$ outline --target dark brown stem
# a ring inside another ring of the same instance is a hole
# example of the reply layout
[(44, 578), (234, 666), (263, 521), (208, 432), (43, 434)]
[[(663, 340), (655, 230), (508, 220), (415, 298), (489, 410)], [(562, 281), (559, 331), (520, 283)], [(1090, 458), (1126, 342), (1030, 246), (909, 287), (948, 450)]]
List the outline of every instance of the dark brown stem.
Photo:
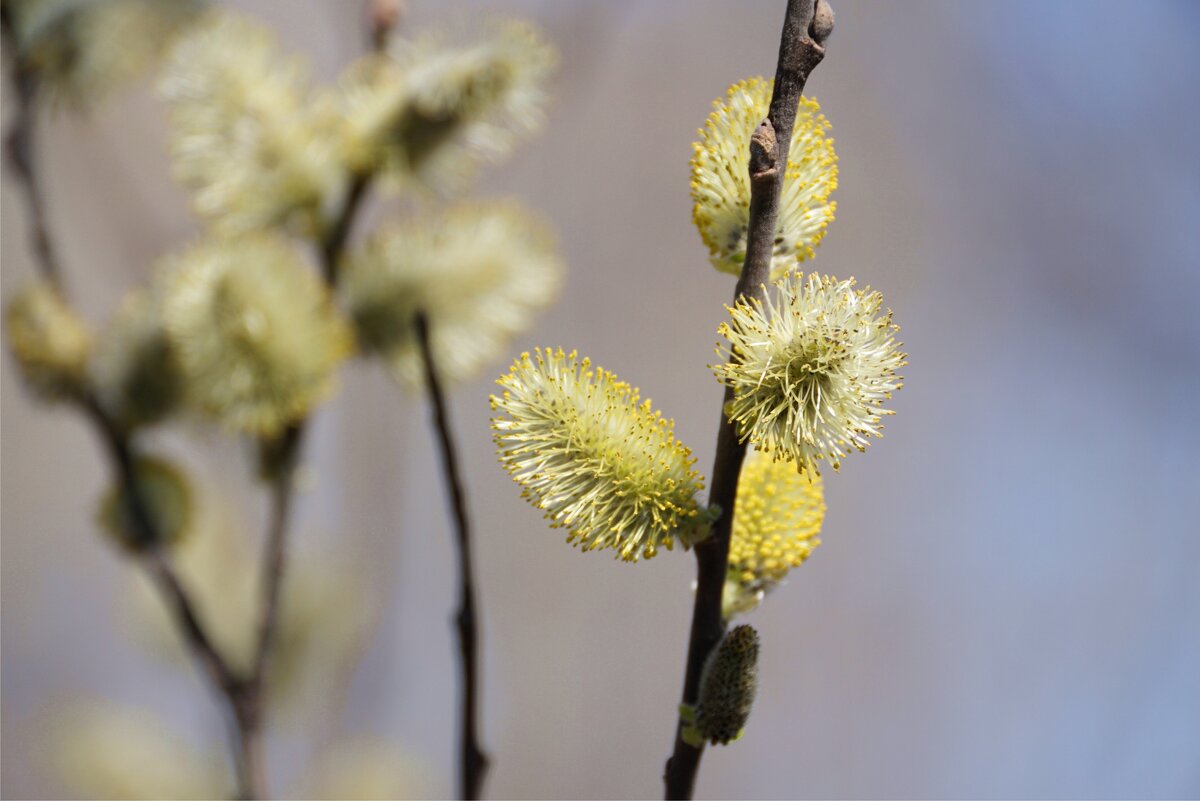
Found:
[(122, 490), (119, 496), (128, 505), (129, 519), (134, 527), (134, 537), (139, 559), (160, 589), (192, 652), (215, 686), (223, 691), (239, 683), (235, 672), (215, 648), (201, 623), (193, 603), (166, 556), (157, 546), (162, 540), (135, 475), (135, 458), (126, 436), (111, 420), (93, 396), (86, 396), (80, 399), (83, 410), (101, 436)]
[(29, 212), (36, 266), (43, 278), (62, 291), (62, 277), (57, 253), (48, 229), (47, 216), (36, 159), (34, 133), (39, 85), (36, 72), (26, 64), (18, 46), (10, 3), (0, 8), (0, 26), (4, 48), (10, 55), (16, 102), (13, 121), (4, 139), (5, 158), (24, 189)]
[[(263, 722), (267, 702), (271, 656), (279, 625), (284, 580), (287, 566), (287, 536), (290, 524), (296, 472), (309, 420), (305, 417), (287, 428), (275, 442), (265, 444), (271, 451), (271, 511), (261, 567), (259, 617), (256, 646), (251, 671), (239, 693), (235, 707), (240, 746), (238, 765), (240, 786), (255, 789), (250, 797), (261, 797), (266, 791), (261, 753)], [(334, 290), (338, 282), (340, 262), (362, 204), (368, 193), (373, 177), (369, 172), (353, 175), (338, 213), (318, 244), (322, 273), (330, 290)], [(377, 36), (373, 46), (380, 49), (386, 41), (386, 30), (395, 20), (374, 20)]]
[(93, 395), (88, 394), (78, 398), (80, 406), (101, 437), (122, 491), (119, 495), (134, 529), (133, 536), (136, 558), (153, 580), (194, 659), (226, 703), (236, 729), (232, 752), (237, 767), (239, 798), (256, 798), (262, 796), (263, 780), (254, 722), (256, 715), (248, 711), (253, 707), (254, 695), (246, 678), (242, 677), (218, 651), (203, 625), (191, 596), (160, 545), (162, 538), (136, 478), (136, 458), (126, 432), (115, 424)]
[(272, 477), (270, 520), (260, 568), (260, 598), (256, 645), (250, 672), (232, 700), (236, 723), (238, 744), (237, 763), (240, 790), (243, 798), (262, 798), (266, 794), (265, 769), (262, 758), (263, 715), (266, 705), (270, 657), (278, 628), (283, 581), (287, 562), (287, 541), (296, 468), (305, 430), (303, 422), (286, 429), (273, 446), (275, 450)]
[[(271, 450), (271, 509), (261, 566), (259, 614), (256, 645), (251, 671), (238, 697), (235, 709), (240, 744), (239, 771), (243, 787), (257, 788), (252, 797), (260, 797), (265, 791), (261, 754), (264, 716), (268, 701), (270, 660), (279, 625), (283, 588), (287, 565), (287, 537), (290, 524), (296, 469), (300, 459), (308, 423), (307, 417), (288, 427), (276, 441), (264, 445)], [(319, 244), (322, 271), (331, 290), (337, 286), (339, 263), (371, 181), (370, 176), (362, 175), (353, 178), (339, 213)]]
[(327, 232), (321, 244), (321, 254), (322, 271), (327, 283), (332, 287), (337, 285), (340, 261), (360, 206), (366, 196), (372, 181), (372, 173), (361, 173), (353, 175), (345, 197), (340, 213)]
[(285, 429), (275, 447), (278, 451), (272, 479), (270, 520), (261, 568), (260, 590), (261, 594), (257, 642), (250, 680), (254, 684), (260, 684), (267, 672), (270, 654), (277, 628), (283, 575), (286, 567), (286, 538), (290, 522), (295, 472), (306, 426), (298, 424)]
[[(276, 445), (276, 470), (273, 475), (272, 508), (262, 567), (262, 594), (256, 651), (249, 675), (240, 675), (216, 648), (201, 622), (193, 601), (160, 545), (162, 539), (135, 475), (135, 454), (128, 434), (111, 419), (93, 395), (85, 394), (77, 399), (80, 407), (99, 433), (124, 491), (120, 496), (134, 528), (133, 543), (139, 561), (153, 579), (197, 663), (226, 701), (234, 722), (234, 752), (240, 798), (263, 798), (266, 791), (261, 739), (270, 651), (278, 625), (280, 599), (286, 564), (286, 543), (295, 473), (307, 421), (303, 420), (286, 430)], [(34, 154), (34, 123), (39, 84), (36, 73), (23, 62), (17, 45), (10, 4), (0, 5), (4, 49), (11, 54), (17, 99), (15, 119), (5, 139), (5, 156), (25, 189), (33, 234), (35, 262), (42, 276), (62, 291), (61, 271), (50, 230)], [(356, 217), (371, 183), (370, 174), (353, 177), (338, 215), (320, 243), (322, 270), (331, 288), (337, 283), (337, 268)]]
[(449, 489), (455, 526), (459, 566), (460, 596), (456, 622), (459, 639), (462, 682), (462, 696), (460, 706), (460, 797), (469, 801), (480, 798), (481, 788), (490, 761), (479, 745), (477, 720), (479, 703), (478, 636), (471, 550), (471, 535), (464, 488), (451, 431), (451, 425), (430, 342), (429, 325), (425, 313), (417, 315), (415, 324), (422, 357), (426, 387), (433, 409), (445, 480)]
[(240, 692), (230, 696), (236, 727), (233, 740), (238, 793), (237, 798), (246, 800), (267, 798), (266, 775), (261, 732), (261, 695), (247, 685), (243, 685)]
[[(808, 76), (825, 55), (822, 45), (833, 23), (826, 0), (788, 0), (769, 115), (752, 135), (749, 157), (751, 196), (746, 257), (735, 293), (735, 302), (741, 297), (763, 298), (769, 277), (780, 195), (797, 107)], [(727, 388), (724, 394), (709, 503), (720, 511), (710, 537), (696, 545), (697, 583), (682, 697), (684, 705), (696, 703), (703, 663), (725, 632), (722, 601), (738, 481), (746, 449), (723, 410), (732, 398), (732, 391)], [(683, 720), (677, 722), (673, 754), (664, 767), (665, 794), (667, 799), (691, 799), (704, 746), (691, 746), (683, 740)], [(814, 27), (815, 6), (822, 7)]]

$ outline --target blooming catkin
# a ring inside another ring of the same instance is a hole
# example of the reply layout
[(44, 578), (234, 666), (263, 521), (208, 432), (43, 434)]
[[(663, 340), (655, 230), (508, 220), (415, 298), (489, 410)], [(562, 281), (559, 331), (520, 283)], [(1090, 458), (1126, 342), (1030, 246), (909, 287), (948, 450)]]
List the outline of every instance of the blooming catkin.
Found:
[(714, 744), (727, 744), (740, 736), (748, 720), (757, 689), (757, 662), (759, 650), (759, 638), (754, 628), (748, 625), (739, 625), (730, 630), (707, 658), (702, 670), (699, 695), (695, 708), (695, 728), (703, 738)]
[(285, 426), (301, 418), (332, 390), (334, 369), (353, 344), (347, 324), (336, 314), (323, 281), (301, 263), (287, 239), (263, 232), (227, 240), (217, 239), (200, 242), (171, 259), (164, 280), (164, 314), (168, 336), (185, 375), (189, 397), (231, 428), (265, 436), (277, 435)]
[(586, 551), (610, 547), (626, 562), (654, 556), (660, 546), (670, 549), (677, 537), (686, 547), (699, 538), (704, 523), (695, 495), (703, 488), (690, 451), (674, 438), (673, 423), (640, 399), (638, 391), (601, 368), (592, 368), (590, 361), (559, 350), (541, 349), (521, 355), (498, 382), (504, 391), (491, 399), (492, 408), (500, 414), (491, 421), (502, 465), (523, 488), (523, 496), (543, 511), (553, 527), (568, 529), (568, 541)]
[(755, 449), (747, 455), (740, 474), (733, 522), (723, 606), (725, 618), (754, 609), (766, 594), (783, 582), (790, 570), (801, 565), (821, 542), (819, 536), (825, 512), (822, 479), (814, 473), (798, 471), (794, 463), (770, 458)]
[(424, 312), (429, 322), (432, 351), (441, 375), (450, 380), (465, 379), (499, 356), (514, 334), (527, 329), (535, 313), (551, 303), (562, 280), (563, 266), (548, 226), (512, 201), (462, 203), (437, 213), (426, 213), (399, 224), (386, 225), (349, 256), (343, 268), (339, 294), (354, 321), (364, 349), (382, 354), (395, 377), (408, 387), (421, 387), (424, 374), (415, 325), (416, 314)]
[[(768, 113), (773, 81), (753, 77), (730, 86), (724, 98), (714, 102), (714, 109), (700, 133), (691, 162), (691, 190), (694, 222), (710, 252), (711, 263), (717, 270), (739, 275), (745, 258), (749, 218), (750, 186), (748, 170), (750, 137)], [(837, 186), (838, 170), (833, 140), (828, 136), (830, 126), (815, 100), (802, 96), (797, 111), (781, 195), (770, 271), (773, 280), (812, 256), (836, 210), (836, 204), (828, 198)]]
[(324, 207), (340, 192), (345, 179), (339, 159), (337, 139), (328, 110), (311, 99), (306, 70), (300, 59), (284, 56), (269, 29), (228, 10), (211, 10), (171, 50), (159, 89), (167, 103), (174, 174), (191, 192), (196, 212), (227, 233), (288, 223), (309, 234), (320, 229)]
[(882, 436), (882, 417), (893, 412), (880, 407), (903, 384), (897, 372), (906, 362), (889, 311), (880, 315), (883, 300), (879, 292), (854, 289), (854, 281), (793, 273), (777, 282), (765, 301), (741, 297), (717, 331), (728, 339), (727, 362), (713, 367), (715, 375), (734, 392), (725, 410), (742, 440), (748, 440), (757, 448), (794, 463), (802, 470), (818, 473), (818, 461), (828, 459), (836, 470), (849, 449), (864, 451), (872, 437)]
[(51, 97), (82, 108), (89, 105), (149, 70), (182, 30), (186, 29), (203, 7), (202, 0), (4, 0), (5, 11), (11, 15), (21, 67), (32, 72)]
[(359, 173), (381, 169), (393, 184), (415, 184), (444, 193), (463, 184), (481, 161), (499, 158), (509, 153), (516, 141), (541, 127), (548, 99), (547, 84), (558, 55), (534, 27), (524, 22), (489, 19), (425, 32), (411, 38), (393, 37), (386, 54), (369, 56), (350, 66), (340, 82), (343, 113), (343, 147), (347, 163)]

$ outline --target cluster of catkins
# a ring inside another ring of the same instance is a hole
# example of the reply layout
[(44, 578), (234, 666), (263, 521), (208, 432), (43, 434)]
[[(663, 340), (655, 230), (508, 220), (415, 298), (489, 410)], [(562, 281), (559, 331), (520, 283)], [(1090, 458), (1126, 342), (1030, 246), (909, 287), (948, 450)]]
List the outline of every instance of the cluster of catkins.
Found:
[[(897, 371), (906, 361), (879, 292), (856, 289), (854, 281), (800, 272), (801, 263), (811, 258), (836, 210), (830, 196), (837, 183), (837, 163), (828, 123), (814, 100), (800, 100), (780, 202), (766, 301), (740, 299), (717, 329), (728, 343), (717, 352), (725, 358), (711, 370), (734, 394), (724, 410), (740, 438), (753, 446), (742, 468), (736, 499), (723, 604), (725, 619), (751, 610), (817, 547), (825, 509), (819, 465), (826, 460), (837, 470), (843, 457), (881, 435), (884, 402), (902, 383)], [(650, 557), (678, 541), (686, 548), (708, 536), (717, 509), (705, 509), (698, 497), (704, 486), (690, 450), (673, 436), (673, 424), (615, 375), (564, 349), (545, 348), (521, 355), (498, 382), (503, 390), (492, 398), (494, 435), (502, 464), (551, 523), (584, 550), (609, 548), (627, 562)], [(738, 275), (745, 259), (750, 207), (749, 151), (751, 134), (767, 115), (773, 83), (755, 78), (735, 83), (715, 105), (694, 148), (691, 185), (694, 220), (716, 269)], [(683, 710), (689, 742), (727, 743), (739, 734), (753, 698), (758, 639), (750, 626), (734, 628), (709, 658), (696, 708)]]
[[(132, 71), (134, 52), (117, 59), (130, 40), (147, 43), (139, 58), (162, 60), (157, 88), (166, 105), (172, 168), (206, 227), (194, 241), (163, 257), (146, 285), (132, 290), (107, 325), (92, 332), (54, 281), (33, 282), (12, 297), (6, 312), (7, 342), (30, 388), (41, 400), (89, 403), (127, 436), (192, 411), (269, 446), (332, 394), (339, 364), (353, 355), (378, 355), (401, 385), (420, 388), (423, 378), (415, 323), (419, 314), (429, 319), (431, 350), (444, 379), (462, 379), (502, 356), (509, 340), (557, 295), (564, 269), (548, 226), (514, 200), (465, 198), (478, 167), (502, 157), (541, 124), (556, 53), (529, 24), (514, 21), (484, 20), (392, 36), (384, 47), (351, 64), (332, 86), (313, 85), (302, 59), (283, 51), (268, 29), (247, 17), (189, 0), (99, 0), (88, 4), (12, 0), (23, 64), (57, 97), (84, 104)], [(173, 543), (187, 530), (189, 489), (179, 468), (138, 450), (138, 471), (161, 544)], [(384, 223), (337, 255), (329, 250), (368, 186), (407, 199), (410, 214)], [(118, 539), (134, 548), (142, 545), (111, 497), (100, 518)]]
[[(519, 21), (481, 18), (435, 29), (393, 31), (327, 86), (312, 83), (304, 60), (283, 50), (268, 29), (250, 18), (197, 0), (2, 0), (6, 49), (21, 81), (23, 106), (86, 107), (144, 71), (158, 69), (157, 90), (166, 107), (172, 170), (203, 224), (202, 233), (155, 264), (145, 284), (131, 290), (107, 323), (95, 330), (74, 309), (48, 253), (43, 277), (12, 294), (5, 313), (7, 344), (31, 394), (43, 402), (74, 405), (128, 452), (133, 487), (118, 482), (100, 501), (97, 519), (114, 541), (127, 550), (170, 549), (225, 656), (238, 668), (252, 658), (255, 636), (245, 611), (257, 598), (255, 562), (222, 524), (219, 504), (198, 504), (183, 468), (157, 450), (147, 432), (167, 422), (198, 418), (257, 443), (261, 470), (269, 475), (285, 441), (334, 390), (339, 366), (352, 356), (378, 357), (401, 386), (419, 389), (425, 381), (417, 320), (427, 325), (429, 349), (442, 380), (462, 380), (508, 353), (509, 343), (557, 295), (564, 268), (548, 226), (515, 200), (469, 198), (473, 177), (540, 128), (558, 55), (533, 26)], [(83, 793), (130, 797), (218, 797), (228, 791), (210, 759), (163, 735), (168, 726), (149, 715), (106, 705), (74, 715), (58, 741), (63, 773)], [(348, 660), (366, 634), (371, 613), (340, 560), (297, 561), (282, 606), (272, 669), (272, 695), (282, 701)], [(415, 795), (395, 747), (356, 741), (316, 762), (293, 792), (318, 797), (391, 797)], [(404, 201), (405, 215), (387, 214), (376, 229), (351, 238), (348, 225), (371, 190)], [(148, 596), (152, 629), (171, 632), (160, 603)]]

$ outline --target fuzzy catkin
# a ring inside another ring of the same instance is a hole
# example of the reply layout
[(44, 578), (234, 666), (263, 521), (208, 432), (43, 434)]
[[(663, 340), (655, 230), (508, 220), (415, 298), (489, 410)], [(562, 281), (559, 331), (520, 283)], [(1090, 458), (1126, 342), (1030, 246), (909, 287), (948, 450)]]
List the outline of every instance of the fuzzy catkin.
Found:
[[(748, 163), (751, 136), (768, 111), (774, 81), (752, 77), (735, 84), (716, 102), (695, 144), (691, 167), (691, 192), (693, 203), (693, 220), (709, 252), (712, 265), (719, 270), (739, 276), (745, 258), (749, 224), (750, 186)], [(798, 267), (799, 262), (811, 259), (835, 213), (837, 204), (829, 198), (839, 182), (837, 160), (829, 123), (813, 98), (801, 97), (797, 112), (782, 189), (771, 262), (771, 275), (773, 280)]]
[(701, 676), (700, 694), (696, 707), (695, 727), (705, 739), (714, 744), (726, 744), (738, 737), (746, 725), (757, 689), (757, 663), (759, 648), (759, 639), (754, 627), (747, 625), (740, 625), (730, 630), (706, 660)]

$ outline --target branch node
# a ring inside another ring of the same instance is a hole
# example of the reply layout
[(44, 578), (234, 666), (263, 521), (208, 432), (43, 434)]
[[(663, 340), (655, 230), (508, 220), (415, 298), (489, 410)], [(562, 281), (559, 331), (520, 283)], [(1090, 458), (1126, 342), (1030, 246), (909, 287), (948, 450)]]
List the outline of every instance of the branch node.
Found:
[(771, 121), (768, 117), (762, 121), (751, 136), (750, 145), (750, 161), (749, 168), (751, 179), (757, 181), (776, 175), (778, 150), (775, 130)]
[(809, 27), (809, 34), (818, 46), (823, 44), (833, 31), (834, 25), (834, 13), (827, 0), (816, 0), (814, 15)]

